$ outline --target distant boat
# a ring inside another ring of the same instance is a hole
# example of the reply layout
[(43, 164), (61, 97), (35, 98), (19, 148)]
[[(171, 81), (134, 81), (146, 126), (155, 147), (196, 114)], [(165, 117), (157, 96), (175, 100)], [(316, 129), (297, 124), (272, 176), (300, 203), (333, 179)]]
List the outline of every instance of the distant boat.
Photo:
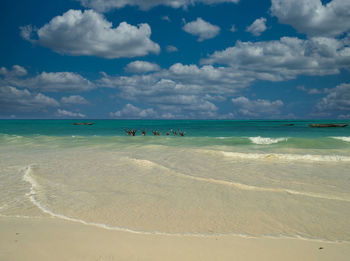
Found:
[(282, 126), (294, 126), (296, 124), (290, 123), (286, 124), (282, 124)]
[(76, 123), (73, 123), (73, 125), (92, 125), (95, 123), (87, 122), (80, 122)]
[(345, 127), (349, 125), (347, 124), (340, 124), (331, 123), (327, 124), (309, 124), (309, 127), (315, 127), (319, 128), (324, 127)]

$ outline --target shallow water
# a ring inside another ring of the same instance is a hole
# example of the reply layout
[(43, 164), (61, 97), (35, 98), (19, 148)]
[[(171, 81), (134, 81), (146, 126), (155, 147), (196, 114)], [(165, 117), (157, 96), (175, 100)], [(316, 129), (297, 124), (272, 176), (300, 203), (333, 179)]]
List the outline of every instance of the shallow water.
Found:
[(182, 234), (207, 236), (219, 234), (235, 234), (244, 236), (300, 237), (310, 239), (337, 241), (350, 241), (350, 153), (349, 130), (345, 128), (340, 136), (337, 130), (330, 130), (330, 135), (318, 134), (313, 138), (303, 135), (274, 135), (273, 131), (260, 133), (256, 136), (224, 136), (220, 135), (202, 136), (195, 132), (185, 137), (161, 136), (136, 137), (103, 135), (81, 135), (82, 130), (75, 135), (48, 135), (44, 133), (31, 133), (27, 130), (26, 135), (19, 135), (14, 129), (12, 135), (9, 130), (0, 135), (0, 215), (30, 217), (51, 216), (106, 228), (142, 233)]

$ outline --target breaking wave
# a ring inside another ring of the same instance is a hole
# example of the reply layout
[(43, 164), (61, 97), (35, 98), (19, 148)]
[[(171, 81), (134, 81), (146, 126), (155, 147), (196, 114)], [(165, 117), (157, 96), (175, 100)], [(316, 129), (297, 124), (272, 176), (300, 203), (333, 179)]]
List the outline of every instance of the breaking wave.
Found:
[(262, 145), (266, 145), (275, 144), (281, 142), (285, 142), (289, 139), (287, 138), (275, 138), (263, 137), (259, 136), (257, 137), (249, 137), (249, 139), (252, 143)]
[(346, 137), (331, 137), (338, 140), (341, 140), (346, 142), (350, 142), (350, 137), (344, 136)]
[(312, 155), (308, 154), (304, 155), (292, 154), (287, 154), (269, 153), (271, 154), (265, 153), (249, 153), (229, 152), (221, 151), (222, 154), (226, 157), (238, 158), (247, 159), (278, 159), (292, 161), (302, 161), (325, 162), (350, 162), (350, 157), (348, 156), (334, 155)]

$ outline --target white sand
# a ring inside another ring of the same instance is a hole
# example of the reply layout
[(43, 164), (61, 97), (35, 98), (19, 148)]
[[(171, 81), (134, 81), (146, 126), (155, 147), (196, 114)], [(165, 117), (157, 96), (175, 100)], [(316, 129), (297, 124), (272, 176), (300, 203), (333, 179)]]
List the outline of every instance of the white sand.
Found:
[(349, 260), (350, 254), (350, 243), (330, 243), (293, 239), (245, 238), (234, 236), (202, 237), (180, 236), (144, 235), (108, 230), (53, 218), (20, 218), (0, 217), (0, 261), (49, 261), (58, 261), (120, 260), (126, 261), (131, 260), (139, 261), (148, 260), (156, 261), (179, 260), (212, 260), (224, 261), (229, 260), (294, 260), (315, 260), (319, 261), (326, 260), (336, 261)]

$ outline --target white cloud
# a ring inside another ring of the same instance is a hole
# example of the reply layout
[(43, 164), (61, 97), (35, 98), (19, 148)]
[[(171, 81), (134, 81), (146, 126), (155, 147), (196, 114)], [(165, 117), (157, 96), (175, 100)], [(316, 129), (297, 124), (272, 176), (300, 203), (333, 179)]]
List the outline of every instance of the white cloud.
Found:
[(231, 32), (236, 32), (237, 30), (236, 26), (234, 25), (232, 25), (230, 29)]
[(0, 68), (0, 75), (6, 78), (19, 77), (27, 75), (28, 72), (27, 71), (24, 67), (18, 65), (14, 65), (12, 68), (12, 70), (8, 70), (7, 68), (3, 67)]
[(57, 115), (61, 117), (80, 118), (84, 118), (87, 116), (81, 113), (79, 113), (71, 112), (66, 110), (58, 109), (57, 111)]
[(18, 112), (30, 112), (37, 111), (48, 108), (53, 107), (58, 107), (59, 103), (54, 99), (43, 94), (39, 93), (33, 93), (25, 89), (23, 90), (12, 86), (4, 85), (0, 87), (0, 111), (5, 112), (11, 113)]
[(34, 77), (23, 77), (28, 74), (25, 68), (18, 65), (14, 65), (10, 71), (4, 67), (0, 68), (0, 75), (3, 79), (2, 80), (0, 76), (0, 83), (23, 88), (27, 88), (35, 90), (39, 90), (45, 92), (72, 92), (87, 91), (91, 90), (95, 88), (95, 84), (78, 74), (71, 72), (43, 72), (38, 75)]
[(158, 114), (151, 108), (145, 109), (141, 109), (131, 104), (127, 104), (123, 109), (110, 114), (111, 117), (118, 118), (157, 118), (158, 116)]
[(122, 8), (128, 5), (133, 6), (137, 6), (142, 9), (146, 10), (159, 5), (163, 5), (168, 6), (174, 8), (178, 8), (182, 7), (185, 8), (188, 6), (193, 5), (197, 3), (210, 4), (225, 3), (236, 3), (240, 0), (77, 0), (85, 7), (92, 8), (100, 12), (106, 12), (112, 9), (117, 9)]
[(220, 31), (220, 27), (211, 24), (205, 21), (201, 18), (200, 17), (195, 20), (195, 21), (187, 23), (183, 26), (183, 30), (186, 32), (199, 37), (197, 41), (202, 41), (208, 39), (214, 38), (218, 35)]
[(331, 114), (339, 114), (337, 115), (343, 114), (350, 111), (350, 84), (346, 84), (344, 83), (339, 85), (332, 89), (328, 90), (329, 94), (325, 97), (316, 105), (315, 109), (320, 112), (325, 112)]
[(145, 75), (119, 76), (112, 77), (105, 74), (98, 82), (99, 87), (105, 87), (116, 88), (118, 91), (118, 97), (135, 102), (142, 103), (155, 108), (157, 112), (171, 113), (176, 118), (183, 118), (187, 117), (194, 118), (210, 118), (217, 117), (218, 107), (213, 103), (221, 102), (226, 99), (222, 96), (233, 95), (252, 82), (252, 78), (239, 72), (233, 72), (224, 67), (215, 68), (211, 65), (207, 66), (199, 67), (195, 65), (184, 65), (179, 63), (173, 65), (167, 70), (163, 70), (150, 74)]
[(26, 78), (28, 79), (13, 81), (19, 86), (26, 87), (32, 89), (37, 89), (46, 92), (69, 92), (88, 91), (94, 88), (95, 85), (80, 75), (75, 73), (69, 72), (42, 72), (42, 73), (32, 78)]
[[(21, 35), (26, 39), (38, 44), (49, 48), (59, 53), (77, 56), (96, 56), (110, 59), (124, 57), (144, 56), (150, 53), (159, 53), (160, 49), (159, 45), (155, 43), (150, 39), (151, 29), (148, 24), (140, 24), (136, 27), (125, 22), (120, 23), (117, 28), (113, 28), (111, 23), (106, 20), (104, 16), (92, 10), (87, 10), (83, 12), (79, 10), (69, 10), (61, 16), (54, 17), (50, 22), (39, 29), (29, 33), (30, 27), (21, 27)], [(35, 33), (38, 39), (32, 38)]]
[(98, 81), (98, 85), (102, 87), (118, 88), (124, 98), (133, 99), (140, 97), (145, 98), (145, 97), (169, 95), (217, 95), (226, 95), (233, 94), (250, 84), (254, 79), (241, 72), (234, 72), (229, 68), (220, 67), (216, 68), (210, 65), (199, 67), (195, 65), (185, 65), (178, 63), (171, 66), (168, 70), (164, 70), (146, 75), (119, 76), (113, 77), (105, 75)]
[(350, 114), (345, 115), (341, 114), (343, 115), (339, 115), (338, 118), (338, 119), (342, 119), (349, 120), (350, 118)]
[(244, 116), (255, 117), (264, 116), (262, 117), (272, 118), (280, 114), (280, 110), (283, 105), (284, 105), (282, 101), (280, 100), (272, 101), (262, 99), (254, 100), (249, 100), (248, 98), (241, 96), (242, 97), (233, 98), (232, 101), (233, 104), (236, 108), (235, 113)]
[(319, 94), (323, 93), (327, 91), (327, 89), (320, 90), (315, 88), (309, 89), (305, 88), (305, 86), (297, 86), (297, 89), (305, 92), (309, 94)]
[(173, 52), (177, 52), (178, 50), (178, 48), (174, 46), (170, 45), (166, 47), (166, 51), (170, 53)]
[(157, 64), (144, 61), (135, 61), (130, 63), (125, 67), (125, 71), (129, 72), (138, 73), (145, 73), (155, 71), (159, 71), (160, 69), (159, 65), (157, 65)]
[(89, 102), (83, 97), (79, 95), (71, 95), (73, 96), (63, 97), (61, 98), (61, 102), (64, 104), (73, 104), (71, 105), (78, 104), (88, 104)]
[[(124, 99), (154, 107), (155, 111), (170, 112), (176, 118), (186, 115), (195, 118), (219, 118), (217, 104), (223, 101), (220, 97), (232, 98), (256, 80), (277, 81), (282, 81), (295, 78), (300, 75), (326, 75), (339, 73), (341, 68), (350, 69), (349, 47), (341, 40), (319, 37), (306, 40), (290, 37), (285, 37), (278, 41), (254, 42), (237, 42), (235, 46), (216, 52), (202, 62), (221, 65), (216, 66), (206, 65), (200, 67), (196, 65), (186, 65), (179, 63), (173, 65), (168, 69), (164, 69), (147, 75), (113, 76), (104, 75), (98, 82), (98, 86), (114, 88), (117, 90), (117, 96)], [(282, 101), (255, 100), (247, 100), (243, 103), (243, 98), (236, 100), (236, 104), (241, 101), (240, 108), (234, 113), (247, 117), (264, 117), (268, 115), (278, 116), (279, 110), (283, 105)], [(254, 106), (260, 109), (261, 115), (249, 108)], [(314, 94), (317, 90), (310, 90)]]
[(170, 18), (168, 17), (170, 16), (162, 16), (161, 19), (165, 21), (171, 22)]
[(264, 17), (257, 19), (248, 27), (247, 27), (246, 31), (251, 33), (256, 36), (260, 36), (262, 33), (263, 32), (267, 29), (266, 24), (266, 18), (262, 18)]
[(236, 45), (228, 48), (222, 51), (216, 51), (206, 59), (202, 59), (202, 63), (213, 64), (224, 64), (229, 66), (236, 71), (244, 71), (246, 75), (253, 74), (256, 79), (274, 81), (278, 81), (295, 78), (299, 75), (322, 75), (339, 74), (341, 67), (350, 70), (350, 47), (341, 40), (321, 37), (313, 38), (309, 40), (304, 40), (292, 37), (284, 37), (279, 40), (258, 42), (245, 42), (237, 41)]
[(350, 29), (350, 1), (346, 0), (333, 0), (323, 6), (321, 0), (272, 0), (271, 13), (278, 18), (280, 23), (292, 25), (295, 28), (301, 33), (305, 33), (310, 36), (335, 36), (340, 35), (344, 32), (348, 32)]

